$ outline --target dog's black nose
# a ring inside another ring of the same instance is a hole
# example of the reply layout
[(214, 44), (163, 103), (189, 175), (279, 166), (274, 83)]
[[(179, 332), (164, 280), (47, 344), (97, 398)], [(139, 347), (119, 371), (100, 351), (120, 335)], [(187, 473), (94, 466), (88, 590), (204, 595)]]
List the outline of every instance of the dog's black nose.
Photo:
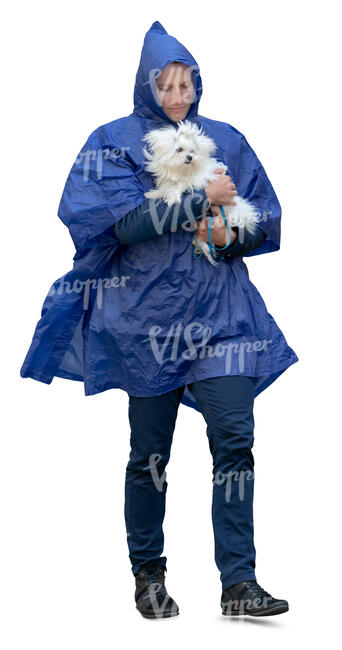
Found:
[(190, 162), (191, 160), (192, 162), (192, 157), (189, 153), (188, 155), (187, 153), (186, 160)]

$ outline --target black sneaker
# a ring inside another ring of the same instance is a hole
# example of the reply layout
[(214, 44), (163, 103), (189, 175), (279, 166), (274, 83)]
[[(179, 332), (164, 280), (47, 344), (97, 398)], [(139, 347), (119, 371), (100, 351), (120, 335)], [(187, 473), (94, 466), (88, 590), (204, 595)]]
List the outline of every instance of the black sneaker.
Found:
[(178, 605), (168, 594), (165, 587), (165, 575), (166, 567), (160, 564), (150, 563), (144, 565), (137, 575), (135, 576), (136, 584), (135, 596), (136, 606), (139, 611), (144, 617), (151, 618), (165, 618), (178, 615), (179, 611)]
[(274, 598), (267, 592), (254, 580), (248, 580), (236, 584), (222, 591), (221, 599), (222, 615), (237, 615), (266, 616), (280, 614), (288, 611), (289, 606), (287, 601)]

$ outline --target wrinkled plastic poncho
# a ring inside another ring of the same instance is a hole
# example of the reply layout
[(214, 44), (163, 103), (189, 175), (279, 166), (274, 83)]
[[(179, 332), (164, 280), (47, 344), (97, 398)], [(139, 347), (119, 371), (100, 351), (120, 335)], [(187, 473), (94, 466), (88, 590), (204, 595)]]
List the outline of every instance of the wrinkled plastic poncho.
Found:
[[(258, 248), (248, 253), (246, 257), (274, 252), (280, 248), (281, 207), (263, 166), (244, 136), (230, 124), (210, 119), (198, 114), (202, 85), (199, 66), (191, 54), (156, 21), (146, 33), (134, 87), (134, 109), (131, 114), (103, 125), (92, 132), (76, 158), (67, 178), (57, 214), (68, 228), (76, 249), (71, 270), (53, 283), (47, 296), (20, 374), (48, 384), (56, 377), (84, 382), (84, 395), (91, 395), (116, 387), (136, 396), (154, 396), (205, 378), (230, 374), (252, 376), (255, 384), (254, 397), (276, 380), (283, 371), (298, 360), (249, 277), (247, 266), (241, 257), (222, 259), (217, 269), (203, 257), (195, 258), (192, 253), (193, 230), (182, 228), (135, 244), (121, 245), (112, 227), (126, 214), (145, 200), (144, 193), (154, 185), (152, 176), (145, 171), (142, 136), (149, 130), (171, 124), (178, 127), (163, 111), (156, 96), (156, 76), (169, 62), (178, 61), (192, 67), (194, 96), (186, 118), (197, 123), (217, 143), (215, 157), (226, 165), (239, 194), (257, 206), (266, 239)], [(196, 400), (186, 386), (181, 403), (199, 410)]]

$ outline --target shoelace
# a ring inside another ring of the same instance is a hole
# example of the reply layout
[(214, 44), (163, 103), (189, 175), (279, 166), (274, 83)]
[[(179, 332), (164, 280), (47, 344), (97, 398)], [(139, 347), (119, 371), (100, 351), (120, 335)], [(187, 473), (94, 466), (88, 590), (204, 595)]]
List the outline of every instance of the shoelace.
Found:
[(150, 600), (156, 604), (161, 600), (159, 599), (164, 599), (167, 593), (164, 583), (164, 573), (163, 568), (159, 567), (154, 570), (146, 571), (146, 579), (145, 586), (142, 592), (144, 598)]
[(250, 589), (254, 596), (264, 598), (268, 598), (268, 597), (272, 598), (271, 594), (270, 594), (266, 591), (255, 581), (245, 581), (246, 586)]
[(146, 576), (146, 579), (148, 584), (152, 584), (158, 582), (163, 583), (164, 571), (162, 567), (157, 567), (156, 569), (147, 571), (145, 570), (144, 572)]

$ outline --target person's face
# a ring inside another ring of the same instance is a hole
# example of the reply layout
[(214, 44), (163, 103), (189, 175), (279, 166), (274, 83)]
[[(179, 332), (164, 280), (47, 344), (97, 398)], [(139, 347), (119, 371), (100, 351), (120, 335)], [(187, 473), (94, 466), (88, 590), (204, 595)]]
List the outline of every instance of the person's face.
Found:
[(194, 89), (193, 86), (191, 67), (183, 63), (178, 62), (168, 63), (159, 74), (156, 81), (157, 85), (157, 90), (159, 101), (166, 115), (174, 122), (185, 119), (190, 107)]

